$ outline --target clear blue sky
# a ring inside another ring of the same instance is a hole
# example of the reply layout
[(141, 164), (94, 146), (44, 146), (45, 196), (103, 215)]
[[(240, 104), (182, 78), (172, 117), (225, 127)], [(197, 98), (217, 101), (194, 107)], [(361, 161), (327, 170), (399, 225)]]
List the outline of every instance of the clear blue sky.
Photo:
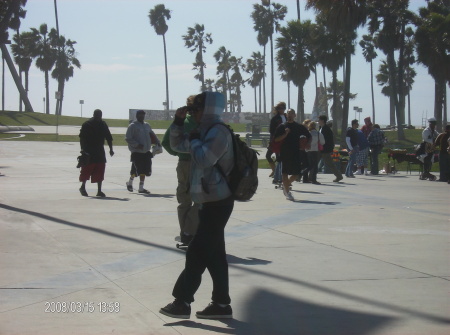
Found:
[[(156, 4), (163, 3), (171, 12), (172, 18), (168, 21), (169, 29), (166, 35), (169, 70), (170, 107), (176, 108), (183, 105), (187, 96), (199, 92), (201, 83), (193, 78), (196, 72), (192, 70), (194, 54), (185, 47), (181, 36), (186, 34), (188, 27), (192, 27), (197, 23), (205, 25), (205, 31), (212, 34), (213, 44), (207, 46), (205, 61), (207, 65), (205, 77), (216, 79), (216, 65), (213, 55), (221, 46), (225, 46), (232, 54), (245, 60), (255, 51), (263, 51), (257, 42), (250, 15), (257, 0), (61, 0), (57, 0), (60, 34), (77, 42), (76, 49), (82, 66), (66, 84), (63, 115), (80, 116), (81, 112), (80, 100), (84, 100), (83, 117), (90, 117), (95, 108), (103, 109), (105, 118), (127, 119), (129, 108), (163, 109), (162, 103), (165, 99), (165, 79), (162, 37), (157, 35), (149, 24), (148, 13)], [(370, 66), (365, 62), (358, 44), (356, 53), (352, 60), (351, 92), (358, 94), (356, 99), (350, 102), (350, 118), (354, 117), (353, 106), (363, 107), (361, 119), (372, 114), (370, 87)], [(417, 74), (411, 96), (412, 114), (412, 124), (420, 125), (424, 114), (433, 115), (434, 82), (422, 65), (416, 65)], [(21, 32), (46, 22), (49, 27), (56, 27), (53, 0), (29, 0), (26, 6), (27, 16), (22, 22)], [(33, 65), (30, 73), (29, 96), (35, 112), (44, 112), (43, 96), (45, 98), (44, 74)], [(389, 99), (381, 94), (381, 89), (375, 82), (377, 123), (389, 124)], [(18, 95), (11, 77), (7, 73), (5, 109), (18, 109)], [(315, 84), (313, 74), (305, 85), (305, 109), (308, 114), (312, 111), (315, 95)], [(279, 79), (279, 73), (275, 72), (275, 102), (287, 100), (287, 85)], [(243, 111), (254, 111), (254, 91), (249, 85), (243, 89)], [(286, 20), (296, 19), (296, 0), (278, 0), (289, 8)], [(50, 108), (53, 115), (55, 106), (56, 80), (50, 79)], [(303, 0), (301, 4), (301, 19), (314, 19), (314, 13), (305, 11)], [(267, 66), (267, 106), (270, 107), (270, 67)], [(297, 108), (296, 89), (291, 86), (291, 107)], [(425, 5), (425, 0), (411, 0), (411, 10)], [(374, 66), (376, 72), (380, 60), (385, 58), (381, 51)], [(327, 85), (331, 79), (331, 74), (327, 75)], [(364, 32), (360, 30), (358, 42)], [(342, 81), (342, 71), (338, 74)]]

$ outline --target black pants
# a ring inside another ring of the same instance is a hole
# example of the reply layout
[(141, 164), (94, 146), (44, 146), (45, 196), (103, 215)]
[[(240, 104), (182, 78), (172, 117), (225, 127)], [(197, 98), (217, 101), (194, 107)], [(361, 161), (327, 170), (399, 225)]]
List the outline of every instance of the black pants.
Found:
[(221, 304), (229, 304), (231, 300), (229, 294), (228, 263), (226, 257), (224, 230), (234, 206), (234, 202), (232, 198), (227, 199), (210, 203), (204, 203), (199, 211), (199, 224), (197, 232), (189, 245), (186, 255), (185, 267), (178, 279), (175, 285), (172, 293), (175, 298), (190, 303), (194, 301), (194, 296), (201, 283), (202, 275), (207, 268), (212, 278), (213, 284), (212, 301)]

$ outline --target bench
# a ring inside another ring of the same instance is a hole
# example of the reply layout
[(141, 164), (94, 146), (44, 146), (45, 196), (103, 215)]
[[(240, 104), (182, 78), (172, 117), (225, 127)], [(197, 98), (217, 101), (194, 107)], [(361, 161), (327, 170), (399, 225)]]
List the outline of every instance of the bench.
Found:
[(270, 134), (266, 134), (256, 133), (258, 134), (252, 133), (247, 133), (246, 136), (246, 142), (249, 147), (251, 147), (252, 143), (252, 141), (261, 141), (261, 146), (263, 147), (267, 147), (269, 143), (270, 139)]

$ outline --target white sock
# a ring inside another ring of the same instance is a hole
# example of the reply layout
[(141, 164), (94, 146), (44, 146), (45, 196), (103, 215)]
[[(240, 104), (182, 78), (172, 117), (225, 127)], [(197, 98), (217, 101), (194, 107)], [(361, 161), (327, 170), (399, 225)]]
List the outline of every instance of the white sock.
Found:
[(129, 182), (128, 181), (129, 185), (131, 185), (133, 184), (134, 177), (130, 177)]
[(139, 190), (143, 190), (144, 188), (144, 182), (142, 181), (140, 181), (139, 186)]
[(227, 307), (229, 305), (225, 304), (216, 304), (223, 308)]

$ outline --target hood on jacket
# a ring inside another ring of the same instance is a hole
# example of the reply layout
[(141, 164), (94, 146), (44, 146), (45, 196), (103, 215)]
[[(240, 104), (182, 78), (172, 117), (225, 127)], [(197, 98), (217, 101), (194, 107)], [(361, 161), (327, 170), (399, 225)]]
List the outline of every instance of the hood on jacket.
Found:
[(203, 110), (202, 123), (206, 123), (210, 121), (220, 119), (224, 111), (225, 107), (225, 98), (222, 93), (216, 92), (205, 91), (195, 97), (194, 102), (194, 106), (199, 109)]
[(371, 118), (370, 117), (366, 117), (364, 120), (365, 124), (368, 125), (372, 125)]

